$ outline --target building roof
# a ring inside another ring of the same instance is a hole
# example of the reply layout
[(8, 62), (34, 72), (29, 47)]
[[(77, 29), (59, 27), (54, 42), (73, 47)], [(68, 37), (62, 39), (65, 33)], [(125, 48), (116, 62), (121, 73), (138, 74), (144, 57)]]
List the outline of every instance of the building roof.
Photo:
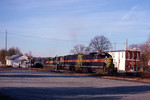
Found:
[(16, 54), (18, 55), (14, 55), (7, 59), (12, 60), (13, 60), (22, 56), (24, 55), (22, 54)]
[(121, 50), (109, 51), (107, 52), (118, 52), (131, 51), (139, 51), (141, 50), (131, 49), (124, 49), (126, 50)]

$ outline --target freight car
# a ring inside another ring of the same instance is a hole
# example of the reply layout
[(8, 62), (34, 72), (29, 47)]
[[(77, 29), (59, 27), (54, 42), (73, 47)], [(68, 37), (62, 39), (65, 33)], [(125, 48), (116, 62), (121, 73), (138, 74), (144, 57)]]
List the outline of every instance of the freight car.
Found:
[(103, 74), (108, 73), (106, 74), (112, 73), (116, 71), (114, 68), (113, 62), (111, 61), (113, 61), (111, 55), (107, 53), (103, 52), (104, 53), (97, 53), (93, 52), (95, 53), (91, 53), (87, 55), (78, 54), (77, 56), (77, 54), (73, 55), (61, 56), (52, 58), (48, 61), (46, 61), (46, 64), (48, 64), (54, 68), (56, 69), (54, 70), (67, 70), (79, 72), (90, 73), (88, 72), (94, 73), (98, 73)]

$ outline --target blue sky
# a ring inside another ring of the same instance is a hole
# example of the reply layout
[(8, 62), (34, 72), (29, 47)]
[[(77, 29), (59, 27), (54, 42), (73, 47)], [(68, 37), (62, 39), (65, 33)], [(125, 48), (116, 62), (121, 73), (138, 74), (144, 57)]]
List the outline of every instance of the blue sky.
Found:
[[(116, 42), (117, 43), (121, 43), (116, 45), (116, 49), (125, 49), (125, 42), (127, 38), (129, 42), (129, 45), (136, 43), (142, 43), (147, 40), (150, 33), (150, 0), (0, 0), (0, 49), (5, 48), (5, 31), (7, 28), (8, 34), (8, 48), (13, 47), (19, 47), (23, 53), (29, 53), (31, 50), (33, 56), (42, 56), (47, 57), (59, 55), (65, 55), (69, 54), (74, 45), (79, 44), (83, 44), (87, 46), (92, 38), (98, 35), (102, 35), (106, 36), (110, 40), (112, 44)], [(39, 38), (30, 38), (32, 37), (41, 37)]]

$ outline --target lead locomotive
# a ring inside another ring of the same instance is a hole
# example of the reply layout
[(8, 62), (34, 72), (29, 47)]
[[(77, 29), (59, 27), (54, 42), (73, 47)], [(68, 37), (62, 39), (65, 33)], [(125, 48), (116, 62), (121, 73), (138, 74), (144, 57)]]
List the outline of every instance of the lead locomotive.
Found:
[(46, 61), (46, 64), (50, 66), (51, 67), (55, 68), (55, 70), (68, 70), (72, 71), (88, 73), (89, 72), (103, 74), (110, 74), (116, 71), (116, 69), (114, 69), (113, 60), (110, 54), (104, 52), (102, 53), (94, 53), (96, 52), (85, 55), (80, 54), (70, 55), (56, 57), (52, 58), (48, 61)]

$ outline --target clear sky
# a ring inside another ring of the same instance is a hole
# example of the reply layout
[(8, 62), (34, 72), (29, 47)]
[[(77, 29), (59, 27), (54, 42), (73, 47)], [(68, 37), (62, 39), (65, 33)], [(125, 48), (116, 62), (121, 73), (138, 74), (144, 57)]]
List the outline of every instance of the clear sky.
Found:
[[(5, 48), (5, 32), (7, 28), (8, 34), (8, 48), (13, 47), (19, 47), (23, 53), (28, 53), (31, 51), (33, 56), (41, 56), (47, 57), (59, 55), (65, 55), (69, 54), (74, 45), (79, 44), (83, 44), (87, 46), (92, 38), (98, 35), (102, 35), (106, 36), (110, 40), (112, 44), (116, 42), (117, 43), (121, 43), (116, 45), (116, 49), (125, 49), (125, 42), (128, 38), (129, 44), (138, 43), (142, 43), (147, 40), (150, 33), (150, 0), (0, 0), (0, 49)], [(34, 38), (39, 37), (41, 38)]]

